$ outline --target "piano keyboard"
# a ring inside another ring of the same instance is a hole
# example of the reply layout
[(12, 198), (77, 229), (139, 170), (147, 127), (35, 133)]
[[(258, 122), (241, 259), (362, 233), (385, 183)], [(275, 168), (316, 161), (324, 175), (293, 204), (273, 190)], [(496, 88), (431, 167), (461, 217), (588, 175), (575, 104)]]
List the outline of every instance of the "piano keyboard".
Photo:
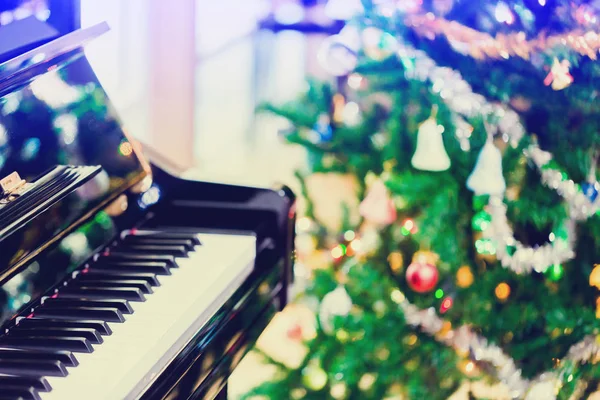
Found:
[(196, 234), (170, 230), (158, 231), (134, 231), (123, 233), (120, 241), (103, 253), (50, 296), (0, 338), (0, 399), (87, 400), (137, 399), (169, 363), (253, 271), (256, 244), (254, 236), (206, 234)]

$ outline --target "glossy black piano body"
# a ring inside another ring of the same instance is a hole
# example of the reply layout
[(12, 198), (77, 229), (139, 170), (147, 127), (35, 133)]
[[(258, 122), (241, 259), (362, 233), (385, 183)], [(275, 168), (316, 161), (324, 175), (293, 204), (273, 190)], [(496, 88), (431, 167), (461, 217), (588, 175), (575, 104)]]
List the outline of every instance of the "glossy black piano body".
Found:
[[(83, 31), (79, 31), (43, 46), (0, 66), (0, 179), (15, 171), (28, 182), (35, 181), (57, 166), (97, 166), (99, 170), (44, 199), (43, 207), (34, 207), (7, 217), (9, 208), (0, 204), (0, 227), (0, 337), (39, 306), (41, 297), (52, 294), (69, 277), (114, 242), (122, 231), (134, 229), (160, 229), (167, 227), (198, 232), (250, 233), (256, 236), (256, 260), (250, 276), (148, 385), (140, 397), (146, 399), (203, 399), (224, 398), (228, 378), (245, 353), (249, 350), (275, 313), (286, 305), (288, 288), (292, 279), (295, 214), (295, 197), (287, 187), (267, 189), (183, 180), (168, 172), (168, 166), (160, 167), (151, 156), (148, 163), (135, 144), (126, 136), (105, 93), (83, 53), (82, 46), (86, 41), (104, 32), (107, 27), (102, 25)], [(4, 398), (0, 382), (0, 400)]]

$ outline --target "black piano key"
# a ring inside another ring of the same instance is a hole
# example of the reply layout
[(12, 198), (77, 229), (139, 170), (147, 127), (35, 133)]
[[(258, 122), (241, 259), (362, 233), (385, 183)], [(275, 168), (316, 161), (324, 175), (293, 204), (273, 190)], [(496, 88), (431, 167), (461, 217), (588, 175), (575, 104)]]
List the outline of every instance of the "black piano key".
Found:
[(116, 308), (124, 314), (133, 314), (133, 309), (127, 300), (95, 300), (71, 298), (66, 298), (58, 297), (56, 298), (52, 298), (46, 299), (43, 303), (43, 307), (48, 308), (69, 308), (74, 307), (97, 308)]
[[(60, 297), (80, 298), (91, 299), (108, 300), (117, 299), (133, 301), (145, 301), (145, 296), (138, 288), (120, 289), (117, 288), (111, 289), (80, 287), (65, 287), (60, 290)], [(86, 319), (94, 319), (96, 318), (90, 317)]]
[(151, 273), (123, 272), (118, 272), (90, 269), (86, 269), (85, 271), (77, 275), (77, 279), (84, 281), (101, 280), (142, 280), (148, 282), (151, 286), (156, 287), (161, 286), (156, 274)]
[(33, 388), (23, 388), (7, 386), (0, 386), (0, 400), (42, 400), (37, 390)]
[(76, 352), (91, 353), (93, 352), (93, 348), (90, 342), (84, 338), (57, 338), (32, 336), (30, 337), (16, 337), (7, 335), (5, 336), (0, 336), (0, 347), (4, 346), (25, 349), (52, 350), (59, 350)]
[(201, 243), (196, 233), (187, 232), (182, 230), (178, 231), (173, 229), (168, 231), (162, 230), (144, 230), (132, 229), (134, 230), (124, 231), (123, 234), (124, 239), (129, 236), (144, 237), (160, 238), (169, 239), (187, 239), (192, 241), (196, 245), (200, 245)]
[(0, 359), (0, 373), (17, 375), (20, 376), (31, 376), (35, 377), (44, 376), (55, 376), (64, 377), (69, 374), (65, 365), (59, 361), (47, 360), (35, 360), (37, 361), (23, 360)]
[(123, 244), (125, 243), (119, 245), (119, 248), (131, 252), (137, 252), (147, 254), (161, 254), (172, 255), (176, 257), (186, 257), (188, 252), (185, 246), (173, 245), (155, 245), (133, 244)]
[(147, 282), (143, 281), (135, 280), (115, 280), (103, 281), (99, 280), (93, 281), (80, 281), (76, 279), (68, 284), (69, 287), (82, 287), (105, 288), (136, 288), (140, 290), (145, 294), (149, 294), (153, 293), (151, 286)]
[(133, 261), (131, 262), (127, 261), (109, 262), (111, 263), (100, 261), (103, 259), (99, 259), (98, 261), (90, 266), (89, 270), (99, 270), (119, 272), (130, 272), (153, 273), (159, 275), (170, 275), (171, 273), (167, 263), (157, 262), (141, 262)]
[(175, 268), (179, 266), (177, 266), (175, 257), (170, 255), (154, 254), (150, 254), (130, 253), (121, 251), (117, 248), (109, 250), (109, 254), (103, 255), (99, 258), (99, 262), (104, 262), (111, 263), (109, 262), (127, 261), (150, 262), (158, 262), (165, 263), (171, 268)]
[(65, 338), (86, 338), (93, 344), (98, 344), (103, 343), (103, 339), (97, 330), (86, 328), (23, 328), (15, 327), (8, 332), (9, 335), (20, 337), (37, 336), (45, 336)]
[(38, 318), (32, 317), (34, 318), (26, 318), (19, 321), (18, 326), (25, 327), (50, 328), (58, 327), (71, 328), (89, 328), (94, 329), (104, 336), (112, 334), (112, 332), (107, 322), (98, 320), (68, 320), (54, 319)]
[(24, 388), (28, 389), (31, 388), (35, 389), (40, 392), (49, 392), (52, 388), (48, 380), (43, 377), (33, 377), (11, 376), (0, 376), (0, 387), (7, 386), (17, 388)]
[(61, 361), (65, 366), (74, 367), (80, 364), (79, 363), (73, 354), (69, 351), (57, 350), (34, 350), (28, 349), (6, 348), (0, 348), (0, 358), (6, 359), (25, 360), (32, 360), (30, 361), (42, 360)]
[[(34, 310), (34, 316), (39, 317), (44, 317), (57, 319), (80, 320), (99, 320), (107, 322), (124, 322), (125, 319), (122, 313), (116, 308), (87, 308), (83, 307), (63, 308), (44, 308), (43, 306)], [(81, 296), (80, 292), (77, 297)]]
[(189, 239), (179, 238), (165, 238), (146, 236), (139, 236), (131, 235), (126, 237), (117, 245), (117, 249), (118, 248), (123, 245), (127, 246), (132, 245), (145, 245), (168, 246), (182, 246), (188, 251), (193, 251), (195, 245), (193, 241)]

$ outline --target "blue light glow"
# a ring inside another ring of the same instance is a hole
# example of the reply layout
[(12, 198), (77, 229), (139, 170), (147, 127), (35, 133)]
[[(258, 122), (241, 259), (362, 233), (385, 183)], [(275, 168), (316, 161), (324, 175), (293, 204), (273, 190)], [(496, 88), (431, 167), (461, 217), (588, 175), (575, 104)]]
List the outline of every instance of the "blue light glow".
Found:
[(156, 204), (160, 200), (161, 196), (161, 191), (158, 186), (154, 185), (141, 195), (139, 201), (138, 199), (138, 204), (141, 209), (145, 209), (150, 206)]
[(38, 155), (41, 143), (38, 138), (30, 138), (25, 141), (23, 146), (21, 150), (21, 156), (23, 160), (28, 161), (34, 159)]

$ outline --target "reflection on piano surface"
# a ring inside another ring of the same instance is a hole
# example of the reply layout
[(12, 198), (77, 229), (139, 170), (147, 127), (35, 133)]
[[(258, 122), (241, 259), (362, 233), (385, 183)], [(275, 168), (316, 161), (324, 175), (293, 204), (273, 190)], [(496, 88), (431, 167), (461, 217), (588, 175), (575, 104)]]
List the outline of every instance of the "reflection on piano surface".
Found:
[(0, 179), (16, 171), (28, 184), (16, 195), (0, 194), (0, 259), (0, 399), (202, 399), (225, 398), (228, 376), (277, 311), (285, 305), (291, 276), (294, 232), (294, 196), (287, 188), (265, 189), (181, 180), (155, 164), (148, 164), (125, 134), (107, 96), (86, 59), (80, 44), (102, 30), (97, 27), (64, 37), (0, 66)]

